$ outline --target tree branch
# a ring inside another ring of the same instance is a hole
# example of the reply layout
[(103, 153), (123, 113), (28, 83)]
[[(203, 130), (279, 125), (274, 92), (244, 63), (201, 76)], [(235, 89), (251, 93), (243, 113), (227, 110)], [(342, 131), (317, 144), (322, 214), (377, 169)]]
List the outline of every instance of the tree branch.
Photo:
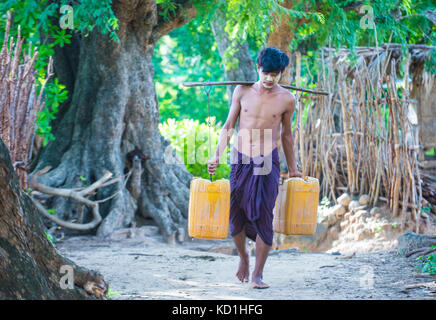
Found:
[(173, 30), (187, 23), (193, 19), (197, 15), (197, 11), (193, 4), (190, 0), (180, 0), (175, 2), (177, 6), (175, 10), (175, 14), (171, 16), (171, 18), (167, 20), (163, 17), (164, 12), (162, 4), (157, 4), (158, 21), (157, 25), (153, 29), (152, 35), (150, 39), (151, 43), (156, 43), (160, 37), (167, 34)]
[(428, 10), (424, 13), (418, 13), (401, 16), (395, 19), (395, 21), (400, 21), (398, 20), (406, 19), (412, 17), (425, 17), (430, 20), (433, 24), (436, 24), (436, 10), (434, 11)]

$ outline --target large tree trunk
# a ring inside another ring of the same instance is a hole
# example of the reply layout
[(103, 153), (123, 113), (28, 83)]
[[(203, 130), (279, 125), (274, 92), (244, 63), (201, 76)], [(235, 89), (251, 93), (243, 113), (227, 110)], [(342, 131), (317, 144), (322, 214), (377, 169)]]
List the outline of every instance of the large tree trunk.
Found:
[[(126, 158), (127, 153), (138, 147), (149, 159), (142, 162), (143, 170), (136, 181), (130, 181), (124, 189), (124, 179), (117, 184), (101, 189), (95, 197), (96, 200), (105, 198), (119, 190), (120, 194), (101, 205), (101, 214), (104, 219), (96, 232), (100, 235), (107, 235), (117, 228), (128, 226), (134, 221), (135, 214), (153, 218), (165, 236), (171, 239), (183, 228), (187, 217), (190, 175), (182, 164), (167, 164), (164, 160), (164, 154), (167, 144), (158, 131), (159, 111), (154, 87), (152, 57), (155, 44), (161, 36), (192, 19), (195, 11), (189, 1), (178, 2), (183, 6), (170, 20), (166, 21), (158, 14), (158, 7), (154, 1), (114, 1), (113, 9), (119, 21), (120, 28), (117, 33), (121, 43), (112, 42), (107, 35), (102, 34), (96, 30), (81, 39), (79, 62), (71, 103), (59, 121), (55, 131), (56, 140), (51, 142), (41, 153), (33, 174), (47, 165), (54, 167), (51, 171), (39, 178), (39, 182), (48, 186), (72, 188), (90, 184), (103, 175), (105, 170), (109, 170), (116, 177), (124, 175), (131, 164)], [(70, 200), (56, 198), (49, 205), (65, 218), (72, 218), (79, 210), (76, 203)]]
[[(237, 51), (234, 56), (238, 61), (238, 67), (229, 69), (224, 65), (225, 78), (229, 81), (257, 81), (257, 74), (255, 69), (255, 65), (250, 55), (248, 45), (246, 42), (237, 44)], [(220, 10), (217, 10), (215, 19), (211, 21), (211, 26), (214, 36), (221, 58), (225, 61), (224, 57), (226, 49), (230, 47), (231, 43), (225, 30), (224, 29), (226, 24), (225, 13)], [(227, 92), (229, 99), (229, 104), (231, 104), (233, 92), (236, 86), (227, 86)]]
[[(298, 28), (303, 24), (309, 22), (306, 18), (295, 19), (288, 16), (281, 17), (280, 22), (275, 26), (274, 31), (268, 34), (267, 42), (267, 46), (273, 46), (278, 48), (286, 53), (290, 57), (290, 62), (288, 66), (285, 70), (280, 81), (280, 84), (290, 84), (294, 81), (296, 76), (295, 65), (296, 58), (294, 52), (289, 51), (289, 46), (294, 37), (296, 33)], [(290, 0), (285, 0), (280, 5), (288, 9), (292, 9), (296, 7), (302, 1)]]
[[(101, 275), (95, 272), (87, 270), (76, 265), (71, 261), (59, 255), (56, 250), (46, 237), (40, 217), (29, 196), (21, 190), (16, 174), (13, 169), (8, 150), (0, 138), (0, 299), (83, 299), (94, 298), (88, 295), (87, 291), (96, 293), (100, 298), (104, 298), (108, 288)], [(63, 280), (62, 266), (69, 266), (63, 268), (71, 268), (74, 285), (71, 289), (67, 287), (73, 284)]]

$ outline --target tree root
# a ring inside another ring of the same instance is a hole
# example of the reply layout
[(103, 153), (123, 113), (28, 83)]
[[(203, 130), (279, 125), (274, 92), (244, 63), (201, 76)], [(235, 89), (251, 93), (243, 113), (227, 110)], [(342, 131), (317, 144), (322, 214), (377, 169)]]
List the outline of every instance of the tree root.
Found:
[[(434, 248), (427, 247), (423, 247), (423, 248), (416, 249), (409, 252), (405, 254), (405, 257), (410, 257), (413, 255), (419, 256), (423, 256), (425, 258), (432, 254), (434, 252), (436, 252), (436, 247), (432, 247)], [(436, 246), (436, 242), (435, 241), (435, 246)]]
[(398, 238), (398, 251), (406, 257), (418, 256), (422, 256), (425, 258), (435, 252), (436, 252), (436, 234), (419, 234), (411, 232), (406, 232)]
[[(112, 176), (112, 172), (106, 171), (104, 176), (86, 188), (78, 188), (70, 189), (49, 187), (37, 182), (37, 178), (50, 170), (51, 166), (47, 166), (32, 176), (30, 184), (32, 188), (46, 194), (74, 199), (80, 203), (88, 206), (92, 210), (93, 218), (91, 222), (85, 224), (69, 222), (59, 218), (49, 213), (39, 201), (32, 197), (31, 198), (34, 204), (43, 215), (60, 226), (70, 229), (83, 231), (92, 229), (99, 225), (102, 220), (99, 211), (99, 203), (109, 200), (117, 195), (121, 190), (102, 200), (94, 201), (88, 199), (90, 196), (95, 194), (94, 191), (99, 188), (105, 187), (120, 181), (122, 177), (120, 177), (109, 180)], [(124, 182), (124, 188), (132, 172), (130, 170)]]
[(106, 294), (107, 294), (109, 287), (108, 283), (106, 282), (101, 274), (93, 270), (89, 270), (78, 266), (76, 266), (74, 276), (74, 281), (75, 285), (84, 289), (88, 294), (96, 297), (101, 300), (107, 300)]

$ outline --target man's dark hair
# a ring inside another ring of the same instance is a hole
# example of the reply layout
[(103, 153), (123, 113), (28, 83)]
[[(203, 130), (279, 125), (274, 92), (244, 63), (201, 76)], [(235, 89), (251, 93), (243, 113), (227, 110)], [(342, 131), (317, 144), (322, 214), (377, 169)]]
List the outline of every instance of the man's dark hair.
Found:
[(264, 47), (259, 53), (257, 57), (257, 64), (261, 67), (263, 72), (280, 72), (284, 70), (288, 66), (289, 62), (289, 58), (286, 53), (275, 47)]

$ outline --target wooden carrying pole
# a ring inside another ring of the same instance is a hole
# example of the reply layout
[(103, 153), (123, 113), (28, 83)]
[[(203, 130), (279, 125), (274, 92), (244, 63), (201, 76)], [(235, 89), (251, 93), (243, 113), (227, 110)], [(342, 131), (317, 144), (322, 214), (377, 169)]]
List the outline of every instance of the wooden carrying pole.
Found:
[[(184, 82), (182, 83), (183, 85), (188, 87), (199, 86), (222, 85), (251, 85), (255, 83), (255, 81), (222, 81), (218, 82)], [(288, 85), (278, 84), (284, 88), (299, 91), (315, 94), (324, 95), (329, 95), (329, 93), (324, 91), (312, 90)]]

